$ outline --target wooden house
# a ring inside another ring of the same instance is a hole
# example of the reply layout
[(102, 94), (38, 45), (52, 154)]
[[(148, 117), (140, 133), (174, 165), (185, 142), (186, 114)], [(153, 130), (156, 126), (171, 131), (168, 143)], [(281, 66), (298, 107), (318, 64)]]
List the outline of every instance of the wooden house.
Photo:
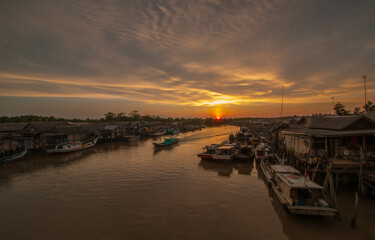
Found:
[(375, 121), (369, 117), (362, 115), (351, 115), (349, 116), (331, 116), (311, 118), (308, 124), (301, 124), (289, 125), (289, 128), (281, 130), (281, 135), (287, 150), (291, 151), (296, 155), (311, 157), (317, 156), (327, 158), (331, 158), (336, 155), (337, 157), (347, 159), (354, 159), (359, 158), (359, 152), (360, 148), (368, 152), (374, 151), (375, 141)]

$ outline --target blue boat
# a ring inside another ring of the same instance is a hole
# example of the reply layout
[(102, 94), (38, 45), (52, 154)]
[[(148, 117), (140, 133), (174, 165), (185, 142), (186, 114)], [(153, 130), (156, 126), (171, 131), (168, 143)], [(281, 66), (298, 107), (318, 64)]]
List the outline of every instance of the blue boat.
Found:
[(153, 143), (155, 147), (164, 147), (173, 145), (178, 143), (179, 139), (175, 138), (168, 138), (163, 141), (165, 142), (159, 143)]

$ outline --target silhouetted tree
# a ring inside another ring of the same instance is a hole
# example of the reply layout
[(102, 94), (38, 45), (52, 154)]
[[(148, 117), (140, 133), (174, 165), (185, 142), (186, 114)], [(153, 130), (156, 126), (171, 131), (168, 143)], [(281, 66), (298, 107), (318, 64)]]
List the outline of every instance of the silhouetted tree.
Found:
[(371, 112), (375, 111), (375, 106), (372, 101), (369, 100), (363, 107), (365, 113)]
[(339, 102), (334, 105), (334, 109), (337, 115), (341, 116), (350, 114), (350, 110), (346, 110), (345, 107), (346, 106)]
[(116, 115), (116, 114), (112, 112), (109, 112), (105, 114), (105, 120), (108, 121), (113, 121), (115, 119)]
[(353, 111), (354, 116), (355, 115), (358, 115), (362, 113), (361, 108), (359, 107), (355, 107)]

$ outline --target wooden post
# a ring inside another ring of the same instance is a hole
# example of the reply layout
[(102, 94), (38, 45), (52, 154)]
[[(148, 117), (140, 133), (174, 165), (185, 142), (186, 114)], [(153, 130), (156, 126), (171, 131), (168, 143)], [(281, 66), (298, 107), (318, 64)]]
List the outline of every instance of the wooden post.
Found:
[(366, 137), (367, 136), (363, 135), (363, 151), (366, 152)]
[(363, 165), (365, 160), (365, 156), (364, 152), (362, 148), (360, 148), (360, 165), (359, 176), (358, 191), (362, 196), (364, 195), (363, 182)]
[(351, 225), (352, 227), (356, 227), (356, 222), (358, 209), (359, 199), (358, 194), (359, 193), (355, 192), (355, 199), (354, 212), (353, 217), (351, 221)]
[(317, 171), (319, 167), (320, 163), (320, 162), (321, 161), (317, 160), (318, 161), (316, 166), (312, 175), (312, 181), (314, 181), (316, 174)]
[(328, 160), (328, 140), (326, 136), (325, 138), (325, 150), (326, 160)]

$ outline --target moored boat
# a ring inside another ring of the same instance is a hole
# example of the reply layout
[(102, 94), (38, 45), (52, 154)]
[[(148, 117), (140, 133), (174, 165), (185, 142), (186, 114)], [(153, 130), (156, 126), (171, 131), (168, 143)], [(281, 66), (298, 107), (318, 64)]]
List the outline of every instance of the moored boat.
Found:
[(124, 141), (128, 142), (132, 142), (140, 139), (141, 138), (140, 135), (128, 135), (123, 137)]
[(254, 159), (254, 147), (252, 146), (246, 145), (242, 145), (238, 147), (238, 152), (235, 154), (234, 159), (238, 161), (250, 161)]
[(148, 135), (153, 137), (160, 136), (164, 135), (165, 133), (165, 131), (163, 130), (158, 130), (160, 131), (155, 131), (148, 133)]
[(8, 163), (21, 159), (26, 156), (26, 155), (28, 151), (28, 149), (26, 149), (21, 152), (16, 153), (12, 155), (3, 157), (0, 158), (0, 164), (4, 164)]
[(203, 148), (203, 152), (196, 155), (199, 157), (203, 160), (211, 160), (213, 159), (213, 155), (217, 153), (217, 150), (219, 146), (222, 146), (218, 144), (210, 144), (212, 145), (208, 145)]
[(179, 139), (175, 138), (168, 138), (163, 141), (165, 142), (159, 143), (153, 143), (155, 147), (164, 147), (173, 145), (178, 143), (179, 141)]
[(235, 145), (224, 145), (218, 147), (216, 153), (212, 155), (212, 160), (220, 162), (230, 163), (231, 162), (234, 160), (234, 157), (237, 152), (237, 149)]
[(262, 160), (261, 163), (261, 167), (264, 176), (269, 186), (273, 191), (280, 202), (290, 213), (295, 214), (329, 216), (335, 216), (337, 213), (337, 209), (333, 208), (324, 197), (323, 191), (323, 187), (304, 176), (296, 169), (288, 165), (273, 165)]
[(49, 153), (64, 153), (78, 151), (93, 147), (94, 146), (95, 146), (98, 140), (98, 137), (95, 137), (97, 138), (91, 140), (85, 141), (78, 141), (62, 143), (54, 146), (55, 147), (49, 148), (47, 146), (46, 152)]

